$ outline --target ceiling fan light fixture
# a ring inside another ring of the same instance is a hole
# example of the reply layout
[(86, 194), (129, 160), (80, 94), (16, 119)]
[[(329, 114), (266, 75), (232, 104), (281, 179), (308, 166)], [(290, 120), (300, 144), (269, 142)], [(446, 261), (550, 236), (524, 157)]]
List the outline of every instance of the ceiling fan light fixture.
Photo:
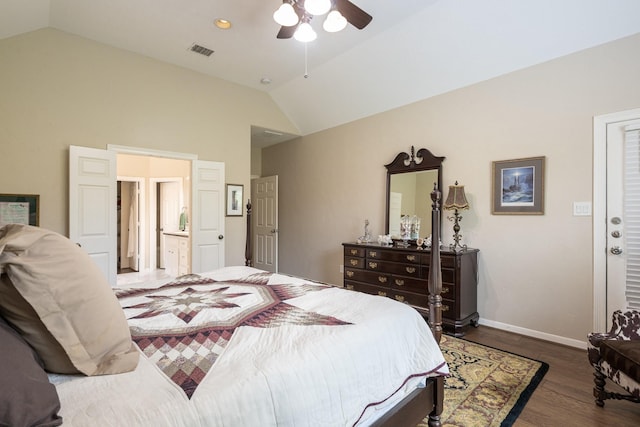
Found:
[(337, 32), (343, 30), (346, 26), (348, 22), (344, 16), (337, 10), (333, 10), (328, 14), (326, 19), (323, 25), (323, 29), (328, 32)]
[(305, 0), (304, 4), (304, 8), (309, 14), (314, 15), (322, 15), (327, 13), (331, 8), (331, 0)]
[(294, 38), (299, 41), (307, 43), (312, 41), (316, 39), (317, 35), (316, 33), (308, 22), (302, 22), (298, 27), (294, 34)]
[(288, 27), (296, 25), (298, 23), (299, 19), (293, 7), (290, 3), (283, 3), (276, 11), (273, 15), (275, 22), (282, 26)]

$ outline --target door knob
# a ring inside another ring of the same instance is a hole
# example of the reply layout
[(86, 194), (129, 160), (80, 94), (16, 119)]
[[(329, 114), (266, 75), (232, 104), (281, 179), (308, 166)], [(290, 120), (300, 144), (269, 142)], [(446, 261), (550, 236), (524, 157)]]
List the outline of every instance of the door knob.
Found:
[(615, 246), (610, 249), (611, 254), (618, 255), (622, 254), (623, 250), (619, 246)]
[(272, 229), (271, 232), (273, 234), (277, 233), (279, 231), (276, 229)]
[(218, 238), (220, 240), (221, 240), (225, 237), (223, 235), (219, 235)]

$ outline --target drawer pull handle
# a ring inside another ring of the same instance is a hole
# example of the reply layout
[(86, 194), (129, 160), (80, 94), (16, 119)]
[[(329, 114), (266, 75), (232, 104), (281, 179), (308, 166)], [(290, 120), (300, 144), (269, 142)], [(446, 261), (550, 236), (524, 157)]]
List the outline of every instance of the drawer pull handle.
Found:
[(443, 287), (441, 293), (444, 294), (449, 293), (450, 289), (447, 287)]
[(370, 251), (369, 254), (370, 257), (375, 258), (377, 257), (377, 252), (375, 251)]
[(354, 272), (349, 270), (346, 273), (347, 277), (351, 277), (350, 278), (354, 276)]
[(387, 293), (383, 291), (378, 291), (378, 295), (381, 296), (386, 297), (387, 295)]
[(407, 255), (406, 258), (408, 261), (414, 261), (416, 260), (416, 256), (414, 255)]
[(346, 287), (346, 289), (350, 290), (354, 290), (354, 286), (349, 284), (347, 284)]
[(352, 255), (356, 255), (358, 254), (358, 250), (356, 249), (352, 249), (350, 250), (351, 254)]
[(405, 297), (401, 295), (395, 295), (395, 299), (400, 302), (404, 302), (405, 301)]
[(416, 268), (414, 267), (406, 267), (406, 272), (412, 274), (416, 272)]
[(382, 276), (378, 276), (378, 281), (381, 283), (387, 283), (387, 277)]
[(372, 269), (377, 269), (378, 267), (378, 263), (376, 262), (369, 262), (369, 267)]
[(442, 305), (442, 312), (446, 312), (449, 311), (449, 306), (447, 305)]
[(400, 279), (396, 279), (395, 282), (397, 286), (404, 286), (405, 283), (404, 280)]
[(351, 265), (353, 266), (357, 266), (358, 264), (358, 260), (351, 259), (350, 262)]

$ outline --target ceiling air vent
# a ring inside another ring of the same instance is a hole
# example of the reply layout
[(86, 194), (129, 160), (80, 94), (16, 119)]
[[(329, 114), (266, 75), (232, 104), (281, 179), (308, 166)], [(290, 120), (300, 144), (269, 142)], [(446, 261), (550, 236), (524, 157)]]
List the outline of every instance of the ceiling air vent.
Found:
[(207, 48), (200, 45), (194, 43), (190, 48), (191, 51), (208, 57), (215, 52), (212, 50)]

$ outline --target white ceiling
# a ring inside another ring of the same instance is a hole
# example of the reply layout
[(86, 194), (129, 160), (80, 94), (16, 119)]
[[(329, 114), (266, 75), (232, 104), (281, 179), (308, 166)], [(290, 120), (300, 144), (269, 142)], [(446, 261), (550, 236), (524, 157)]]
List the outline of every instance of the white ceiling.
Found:
[[(0, 39), (45, 27), (50, 27), (267, 92), (303, 135), (332, 127), (568, 54), (640, 32), (640, 0), (351, 0), (374, 17), (370, 25), (360, 31), (351, 26), (339, 33), (329, 34), (320, 29), (321, 19), (316, 19), (317, 40), (307, 45), (308, 75), (305, 79), (305, 45), (296, 41), (275, 39), (279, 28), (271, 16), (282, 0), (0, 0)], [(188, 51), (194, 42), (216, 51), (208, 58)], [(229, 31), (218, 30), (213, 24), (214, 18), (226, 18), (234, 24)], [(254, 136), (280, 141), (282, 137), (255, 131)], [(267, 76), (272, 83), (266, 86), (259, 81)]]

